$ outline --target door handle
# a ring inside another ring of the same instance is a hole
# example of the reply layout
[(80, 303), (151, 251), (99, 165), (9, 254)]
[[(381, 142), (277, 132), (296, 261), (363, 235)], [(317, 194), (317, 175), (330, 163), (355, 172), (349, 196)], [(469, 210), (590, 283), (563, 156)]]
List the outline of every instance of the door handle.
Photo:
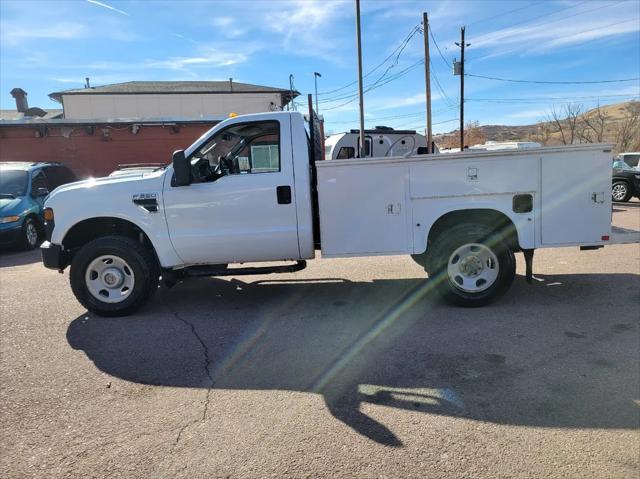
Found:
[(291, 187), (287, 185), (282, 186), (278, 186), (276, 189), (277, 195), (277, 200), (278, 204), (291, 204), (292, 200), (291, 191)]

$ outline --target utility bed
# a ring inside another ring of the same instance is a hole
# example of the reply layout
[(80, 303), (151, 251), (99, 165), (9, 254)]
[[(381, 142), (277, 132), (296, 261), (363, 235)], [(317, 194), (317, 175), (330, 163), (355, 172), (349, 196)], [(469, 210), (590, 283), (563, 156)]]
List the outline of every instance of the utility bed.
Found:
[(508, 217), (517, 228), (519, 245), (523, 249), (565, 246), (592, 246), (632, 241), (634, 237), (611, 232), (611, 144), (585, 144), (579, 145), (506, 151), (470, 152), (451, 154), (316, 162), (318, 181), (321, 238), (323, 255), (331, 257), (383, 254), (415, 254), (425, 252), (429, 230), (438, 219), (452, 210), (498, 210)]

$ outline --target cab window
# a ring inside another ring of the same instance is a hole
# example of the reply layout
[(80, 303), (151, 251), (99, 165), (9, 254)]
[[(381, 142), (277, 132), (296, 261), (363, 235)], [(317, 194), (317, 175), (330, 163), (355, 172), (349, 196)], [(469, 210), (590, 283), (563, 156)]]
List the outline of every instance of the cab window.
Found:
[(263, 121), (234, 124), (218, 132), (193, 153), (190, 159), (193, 170), (193, 175), (196, 182), (214, 181), (222, 176), (233, 175), (269, 173), (280, 171), (280, 138), (279, 121)]

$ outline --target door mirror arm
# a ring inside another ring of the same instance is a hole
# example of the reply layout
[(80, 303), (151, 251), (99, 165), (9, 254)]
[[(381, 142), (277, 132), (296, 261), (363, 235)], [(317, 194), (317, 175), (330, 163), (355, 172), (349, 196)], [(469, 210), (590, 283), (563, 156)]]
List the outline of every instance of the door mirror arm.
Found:
[(186, 158), (183, 150), (178, 150), (173, 153), (173, 157), (172, 161), (174, 170), (174, 179), (173, 186), (186, 186), (190, 184), (192, 179), (191, 176), (192, 175), (190, 162)]
[(32, 196), (35, 198), (47, 196), (50, 192), (49, 191), (46, 187), (38, 187), (32, 191)]

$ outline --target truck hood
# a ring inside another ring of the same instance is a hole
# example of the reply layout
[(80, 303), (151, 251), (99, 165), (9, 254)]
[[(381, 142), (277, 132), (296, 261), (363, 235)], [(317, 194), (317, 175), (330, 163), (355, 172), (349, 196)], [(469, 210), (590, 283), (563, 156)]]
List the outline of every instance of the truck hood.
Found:
[(109, 177), (93, 178), (63, 185), (55, 189), (47, 198), (44, 206), (49, 206), (57, 201), (62, 197), (68, 202), (70, 196), (77, 196), (79, 202), (85, 194), (100, 195), (104, 195), (105, 200), (108, 200), (108, 196), (113, 192), (120, 193), (130, 191), (131, 194), (150, 189), (157, 190), (162, 190), (162, 186), (167, 169), (140, 175), (125, 175)]

